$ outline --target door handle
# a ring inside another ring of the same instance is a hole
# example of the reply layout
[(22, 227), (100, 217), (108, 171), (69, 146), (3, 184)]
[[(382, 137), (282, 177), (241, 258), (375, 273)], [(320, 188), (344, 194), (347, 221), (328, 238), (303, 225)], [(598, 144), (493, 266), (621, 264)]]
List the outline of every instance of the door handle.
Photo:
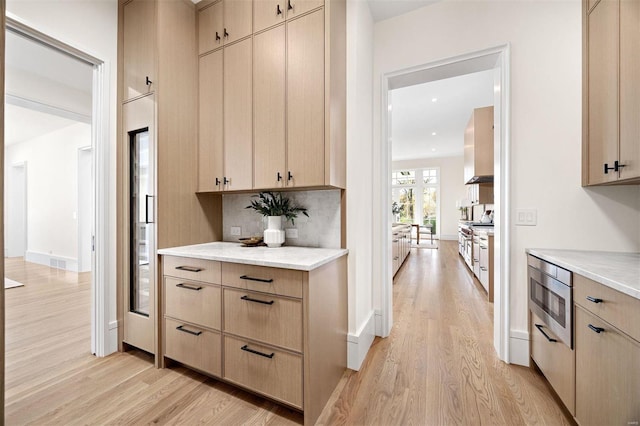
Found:
[(149, 205), (149, 200), (153, 198), (153, 196), (149, 195), (145, 195), (145, 224), (154, 223), (154, 220), (152, 216), (150, 220), (150, 215), (149, 213), (151, 209), (152, 214), (153, 212), (153, 204), (150, 209)]

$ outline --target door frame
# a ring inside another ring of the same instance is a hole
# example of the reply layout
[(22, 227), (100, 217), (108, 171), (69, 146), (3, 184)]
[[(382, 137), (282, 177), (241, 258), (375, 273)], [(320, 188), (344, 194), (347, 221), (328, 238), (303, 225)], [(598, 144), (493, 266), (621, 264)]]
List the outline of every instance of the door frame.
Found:
[(389, 205), (391, 198), (391, 175), (392, 169), (390, 132), (391, 112), (389, 106), (390, 90), (417, 84), (419, 78), (431, 78), (419, 82), (432, 81), (480, 71), (494, 69), (494, 108), (498, 111), (494, 115), (494, 183), (495, 227), (494, 248), (497, 252), (494, 265), (494, 347), (499, 358), (506, 362), (510, 362), (509, 338), (510, 322), (510, 206), (511, 202), (510, 191), (511, 166), (510, 153), (511, 140), (510, 133), (510, 44), (505, 44), (486, 49), (443, 59), (383, 74), (381, 78), (381, 93), (380, 166), (382, 190), (377, 209), (381, 214), (380, 226), (375, 232), (379, 237), (380, 251), (374, 255), (381, 266), (380, 306), (381, 322), (377, 334), (385, 337), (390, 334), (393, 324), (393, 299), (390, 232), (392, 217)]
[(88, 64), (93, 67), (93, 74), (91, 132), (91, 146), (93, 151), (92, 168), (93, 183), (92, 223), (93, 255), (91, 281), (92, 293), (91, 308), (91, 352), (98, 356), (105, 356), (112, 351), (109, 341), (109, 302), (108, 261), (111, 238), (109, 234), (109, 159), (110, 155), (109, 138), (109, 101), (108, 96), (110, 92), (109, 71), (109, 63), (95, 56), (52, 37), (28, 25), (19, 18), (11, 14), (6, 14), (6, 30), (40, 43)]

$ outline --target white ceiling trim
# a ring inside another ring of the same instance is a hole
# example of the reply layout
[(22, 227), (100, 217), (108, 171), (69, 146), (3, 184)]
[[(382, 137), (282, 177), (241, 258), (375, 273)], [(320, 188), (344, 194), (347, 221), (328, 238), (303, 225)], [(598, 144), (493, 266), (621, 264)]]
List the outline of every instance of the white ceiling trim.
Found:
[(92, 120), (91, 116), (78, 113), (55, 106), (50, 105), (13, 94), (7, 93), (5, 96), (5, 102), (8, 104), (21, 107), (71, 120), (84, 123), (91, 124)]

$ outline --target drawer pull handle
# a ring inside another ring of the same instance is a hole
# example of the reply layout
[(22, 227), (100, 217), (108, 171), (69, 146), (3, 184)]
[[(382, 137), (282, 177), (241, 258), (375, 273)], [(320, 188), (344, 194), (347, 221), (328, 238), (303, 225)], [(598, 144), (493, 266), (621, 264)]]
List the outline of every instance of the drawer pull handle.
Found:
[(485, 271), (486, 273), (487, 269), (487, 268), (482, 266), (480, 266), (480, 270)]
[(180, 284), (176, 284), (176, 287), (182, 288), (190, 290), (198, 291), (202, 290), (202, 287), (200, 286), (196, 287), (188, 285), (184, 283), (178, 283)]
[(202, 268), (190, 266), (179, 266), (174, 268), (177, 270), (181, 270), (191, 272), (196, 272), (194, 273), (200, 272), (203, 270)]
[(603, 300), (599, 298), (595, 298), (591, 296), (587, 296), (586, 299), (591, 302), (596, 303), (602, 303), (603, 301)]
[(251, 298), (250, 297), (245, 295), (240, 298), (243, 300), (253, 302), (270, 305), (271, 305), (275, 302), (273, 300), (266, 302), (268, 301), (264, 301)]
[(202, 331), (194, 331), (186, 329), (185, 329), (183, 325), (179, 325), (181, 326), (176, 327), (176, 330), (190, 334), (196, 336), (198, 336), (202, 334)]
[(605, 329), (600, 327), (596, 327), (591, 324), (588, 324), (588, 327), (593, 331), (599, 334), (600, 333), (605, 331)]
[(270, 359), (274, 357), (275, 353), (268, 354), (258, 351), (254, 350), (249, 348), (248, 345), (245, 345), (240, 348), (240, 349), (244, 351), (248, 352), (261, 356), (268, 358), (270, 358)]
[(250, 277), (246, 275), (242, 275), (244, 276), (240, 276), (240, 279), (254, 281), (268, 283), (272, 283), (273, 281), (273, 279), (266, 279)]
[(535, 326), (544, 336), (549, 342), (557, 342), (557, 340), (552, 338), (548, 335), (546, 334), (542, 328), (543, 326), (540, 324), (535, 324)]

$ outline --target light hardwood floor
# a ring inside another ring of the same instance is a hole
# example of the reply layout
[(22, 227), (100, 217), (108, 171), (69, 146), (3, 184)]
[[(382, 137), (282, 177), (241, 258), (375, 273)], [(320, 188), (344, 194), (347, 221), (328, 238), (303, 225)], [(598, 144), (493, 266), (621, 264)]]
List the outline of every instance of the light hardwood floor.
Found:
[[(397, 276), (394, 288), (394, 329), (389, 339), (376, 339), (360, 372), (347, 372), (319, 420), (320, 424), (396, 425), (407, 424), (432, 425), (457, 424), (572, 424), (552, 397), (542, 377), (527, 368), (507, 365), (496, 359), (492, 344), (492, 308), (479, 284), (473, 280), (458, 256), (456, 242), (441, 242), (440, 250), (414, 249)], [(136, 351), (115, 354), (105, 358), (96, 358), (89, 354), (89, 277), (37, 266), (33, 269), (10, 261), (7, 265), (7, 277), (21, 282), (23, 275), (34, 280), (23, 287), (7, 290), (7, 381), (6, 420), (7, 424), (220, 424), (302, 424), (302, 416), (296, 412), (178, 366), (156, 370), (149, 355)]]

